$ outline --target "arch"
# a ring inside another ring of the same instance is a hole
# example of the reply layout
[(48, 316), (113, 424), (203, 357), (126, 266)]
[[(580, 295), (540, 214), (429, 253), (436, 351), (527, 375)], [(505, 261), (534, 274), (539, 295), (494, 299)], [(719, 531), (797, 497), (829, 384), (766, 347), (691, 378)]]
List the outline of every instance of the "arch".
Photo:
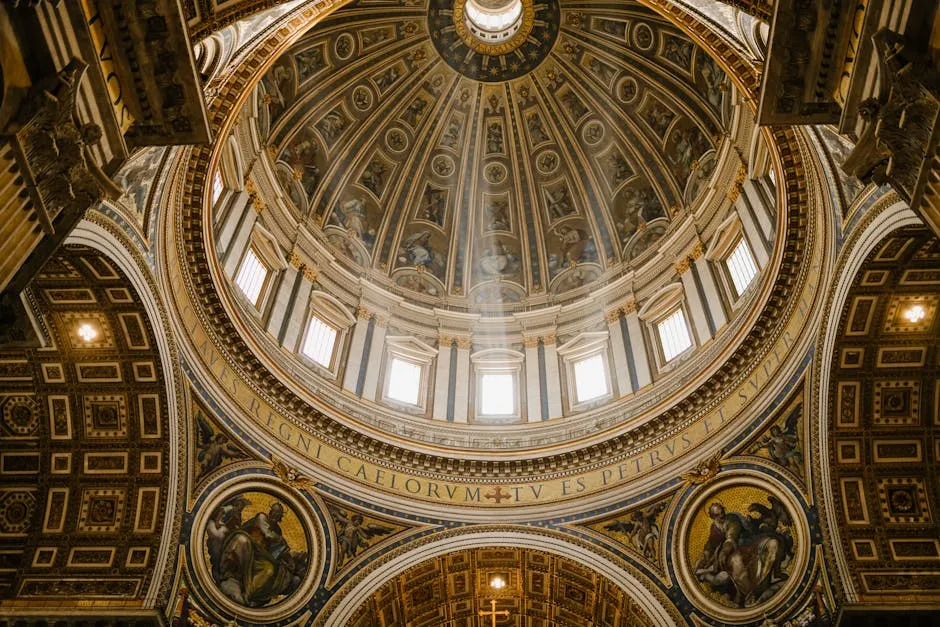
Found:
[[(831, 469), (828, 455), (831, 445), (827, 426), (829, 421), (828, 397), (832, 372), (832, 359), (840, 325), (840, 316), (831, 314), (817, 342), (818, 368), (815, 404), (818, 409), (816, 426), (820, 450), (819, 461), (819, 485), (828, 531), (832, 538), (831, 547), (842, 547), (842, 532), (835, 523), (838, 519), (836, 511), (837, 504), (831, 489)], [(873, 217), (869, 223), (861, 228), (847, 247), (844, 258), (839, 265), (838, 282), (831, 291), (827, 311), (840, 312), (845, 305), (852, 284), (865, 259), (886, 236), (901, 228), (922, 223), (904, 202), (895, 202)], [(834, 551), (835, 566), (842, 583), (846, 601), (850, 603), (858, 602), (858, 594), (844, 553), (838, 549)]]
[(411, 551), (402, 551), (353, 581), (348, 589), (336, 595), (339, 599), (331, 609), (328, 605), (318, 618), (319, 624), (345, 625), (358, 608), (372, 593), (397, 575), (432, 558), (465, 549), (504, 547), (535, 549), (571, 559), (590, 568), (608, 579), (630, 595), (657, 626), (675, 625), (678, 621), (678, 614), (662, 594), (657, 594), (653, 583), (640, 575), (585, 545), (579, 544), (547, 531), (536, 533), (521, 529), (491, 528), (453, 534), (444, 534)]
[(154, 573), (160, 573), (162, 578), (154, 577), (144, 598), (145, 606), (152, 607), (158, 605), (163, 595), (163, 588), (173, 573), (172, 564), (179, 538), (179, 518), (177, 513), (182, 504), (183, 474), (185, 443), (185, 410), (182, 400), (182, 374), (179, 367), (178, 354), (163, 304), (159, 299), (154, 278), (142, 257), (133, 250), (133, 244), (100, 214), (92, 212), (78, 224), (65, 241), (64, 245), (79, 244), (102, 252), (118, 266), (136, 291), (153, 326), (166, 388), (168, 431), (165, 435), (171, 452), (179, 452), (174, 455), (168, 455), (166, 472), (168, 477), (166, 510), (167, 514), (161, 532), (160, 549), (154, 564)]

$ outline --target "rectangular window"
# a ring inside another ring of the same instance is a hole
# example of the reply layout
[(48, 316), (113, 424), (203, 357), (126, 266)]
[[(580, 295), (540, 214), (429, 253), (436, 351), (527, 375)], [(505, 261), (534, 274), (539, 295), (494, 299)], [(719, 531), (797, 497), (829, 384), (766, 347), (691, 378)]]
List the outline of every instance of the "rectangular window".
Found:
[(213, 178), (212, 189), (212, 205), (215, 205), (222, 193), (224, 185), (223, 184), (223, 180), (220, 172), (216, 171)]
[(337, 336), (337, 329), (325, 322), (314, 314), (310, 320), (302, 349), (302, 353), (318, 364), (326, 368), (331, 368), (335, 343)]
[(668, 362), (692, 346), (692, 342), (684, 314), (681, 308), (676, 310), (657, 324), (657, 328), (662, 347), (664, 360)]
[(478, 381), (481, 387), (480, 394), (481, 405), (480, 410), (480, 415), (499, 416), (512, 416), (515, 412), (515, 396), (514, 375), (510, 373), (482, 373)]
[(418, 402), (422, 372), (422, 366), (393, 356), (390, 363), (390, 367), (387, 396), (393, 400), (404, 403), (417, 406)]
[(734, 286), (737, 296), (741, 295), (751, 283), (758, 271), (754, 258), (746, 241), (742, 237), (726, 260), (726, 264)]
[(573, 366), (577, 402), (581, 403), (605, 396), (609, 391), (607, 377), (602, 354), (597, 354), (575, 362)]
[(246, 252), (236, 275), (235, 282), (247, 298), (257, 307), (261, 298), (264, 285), (270, 271), (266, 265), (260, 259), (252, 247), (249, 247)]

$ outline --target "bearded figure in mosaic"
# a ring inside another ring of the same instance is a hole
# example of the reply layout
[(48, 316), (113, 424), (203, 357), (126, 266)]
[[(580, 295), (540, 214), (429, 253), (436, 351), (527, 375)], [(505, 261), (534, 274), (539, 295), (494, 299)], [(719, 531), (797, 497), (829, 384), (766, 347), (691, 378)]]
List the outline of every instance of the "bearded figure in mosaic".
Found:
[(282, 531), (280, 524), (284, 516), (284, 506), (275, 500), (265, 512), (258, 512), (246, 522), (241, 521), (241, 511), (251, 502), (241, 496), (219, 507), (207, 530), (207, 545), (214, 578), (219, 587), (229, 598), (247, 607), (261, 607), (293, 592), (300, 584), (307, 568), (308, 555), (306, 551), (292, 551)]
[(714, 592), (726, 596), (729, 601), (739, 607), (749, 607), (767, 600), (780, 589), (788, 579), (786, 571), (793, 556), (794, 541), (789, 529), (791, 522), (789, 514), (781, 501), (772, 495), (768, 495), (769, 506), (755, 502), (749, 506), (746, 514), (727, 512), (722, 502), (716, 501), (709, 506), (708, 514), (712, 521), (708, 539), (693, 569), (695, 576)]

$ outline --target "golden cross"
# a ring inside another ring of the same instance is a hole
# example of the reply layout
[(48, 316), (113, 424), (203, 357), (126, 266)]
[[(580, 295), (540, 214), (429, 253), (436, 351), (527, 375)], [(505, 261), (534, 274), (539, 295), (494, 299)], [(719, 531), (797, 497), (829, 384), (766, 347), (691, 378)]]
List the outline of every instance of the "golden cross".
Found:
[(491, 599), (491, 611), (479, 610), (479, 617), (492, 616), (491, 626), (496, 627), (496, 616), (509, 616), (510, 614), (509, 610), (502, 610), (496, 611), (496, 605), (497, 601), (495, 599)]

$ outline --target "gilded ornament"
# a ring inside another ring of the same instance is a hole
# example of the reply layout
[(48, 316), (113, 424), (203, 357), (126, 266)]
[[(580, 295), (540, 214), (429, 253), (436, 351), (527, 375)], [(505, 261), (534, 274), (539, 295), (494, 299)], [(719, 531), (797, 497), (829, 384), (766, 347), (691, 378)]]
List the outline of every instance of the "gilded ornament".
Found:
[(304, 265), (302, 267), (302, 274), (304, 279), (312, 283), (318, 278), (318, 272), (315, 268)]
[(682, 479), (693, 484), (702, 484), (714, 478), (718, 473), (721, 459), (724, 451), (720, 451), (712, 457), (699, 463), (693, 470), (686, 472), (681, 475)]
[(271, 467), (274, 472), (284, 483), (298, 491), (308, 490), (312, 490), (314, 486), (313, 480), (301, 474), (294, 469), (289, 467), (277, 457), (271, 456)]

